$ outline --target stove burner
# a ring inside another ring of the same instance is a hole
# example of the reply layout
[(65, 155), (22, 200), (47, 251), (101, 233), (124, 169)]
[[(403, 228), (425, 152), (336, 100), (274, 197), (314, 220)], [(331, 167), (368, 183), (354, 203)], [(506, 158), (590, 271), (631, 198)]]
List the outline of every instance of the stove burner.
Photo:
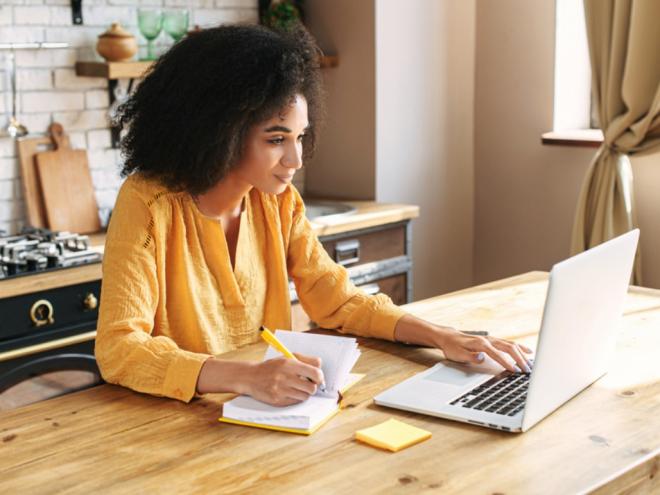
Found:
[(56, 232), (45, 229), (29, 228), (16, 235), (10, 235), (0, 232), (0, 279), (41, 272), (47, 270), (76, 266), (83, 264), (99, 262), (101, 258), (101, 254), (89, 248), (89, 236), (66, 232)]

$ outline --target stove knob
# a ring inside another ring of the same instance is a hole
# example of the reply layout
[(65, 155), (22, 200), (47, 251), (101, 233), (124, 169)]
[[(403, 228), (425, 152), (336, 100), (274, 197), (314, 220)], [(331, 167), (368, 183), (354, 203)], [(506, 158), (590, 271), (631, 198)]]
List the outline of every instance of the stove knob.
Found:
[(18, 273), (18, 263), (12, 260), (6, 262), (5, 267), (6, 265), (6, 271), (8, 276), (15, 275)]
[(30, 312), (30, 317), (35, 326), (40, 327), (45, 325), (54, 323), (54, 312), (52, 304), (48, 300), (42, 299), (35, 302), (32, 306)]
[(96, 296), (92, 293), (88, 293), (85, 298), (83, 302), (83, 305), (86, 310), (93, 310), (97, 308), (98, 306), (98, 300)]
[(38, 258), (28, 257), (30, 258), (26, 258), (27, 266), (27, 271), (34, 272), (32, 271), (37, 271), (37, 270), (39, 266), (39, 262)]

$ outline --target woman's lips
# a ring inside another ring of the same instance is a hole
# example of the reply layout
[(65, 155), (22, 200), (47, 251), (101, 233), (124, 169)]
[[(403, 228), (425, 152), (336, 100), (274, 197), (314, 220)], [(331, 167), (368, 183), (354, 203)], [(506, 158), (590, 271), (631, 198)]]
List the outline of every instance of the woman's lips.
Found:
[(276, 178), (283, 183), (288, 184), (292, 181), (293, 177), (293, 175), (282, 176), (276, 175), (275, 176)]

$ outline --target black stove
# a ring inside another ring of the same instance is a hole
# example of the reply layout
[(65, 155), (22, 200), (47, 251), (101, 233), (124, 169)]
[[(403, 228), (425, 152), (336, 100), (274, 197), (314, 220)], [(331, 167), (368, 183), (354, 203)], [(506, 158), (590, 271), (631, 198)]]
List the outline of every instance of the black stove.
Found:
[(31, 274), (46, 273), (101, 261), (102, 255), (90, 248), (89, 236), (66, 232), (56, 232), (43, 229), (28, 228), (15, 235), (8, 235), (0, 231), (0, 393), (28, 378), (53, 371), (74, 370), (92, 371), (100, 381), (100, 377), (94, 357), (95, 330), (101, 291), (101, 274), (87, 273), (80, 277), (47, 277), (31, 289), (31, 284), (15, 284), (14, 280)]
[(91, 249), (88, 236), (67, 232), (56, 232), (44, 229), (27, 229), (16, 235), (7, 235), (0, 232), (0, 280), (12, 277), (20, 276), (90, 263), (97, 263), (101, 261), (101, 254)]

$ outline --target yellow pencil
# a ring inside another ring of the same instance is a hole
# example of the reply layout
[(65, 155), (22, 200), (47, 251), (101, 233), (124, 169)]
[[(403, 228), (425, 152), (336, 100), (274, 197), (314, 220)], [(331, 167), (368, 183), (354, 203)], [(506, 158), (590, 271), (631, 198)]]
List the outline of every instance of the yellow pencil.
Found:
[(278, 340), (276, 336), (267, 328), (263, 326), (260, 326), (260, 334), (263, 340), (273, 347), (281, 353), (287, 358), (297, 360), (297, 358), (286, 348), (282, 342)]

